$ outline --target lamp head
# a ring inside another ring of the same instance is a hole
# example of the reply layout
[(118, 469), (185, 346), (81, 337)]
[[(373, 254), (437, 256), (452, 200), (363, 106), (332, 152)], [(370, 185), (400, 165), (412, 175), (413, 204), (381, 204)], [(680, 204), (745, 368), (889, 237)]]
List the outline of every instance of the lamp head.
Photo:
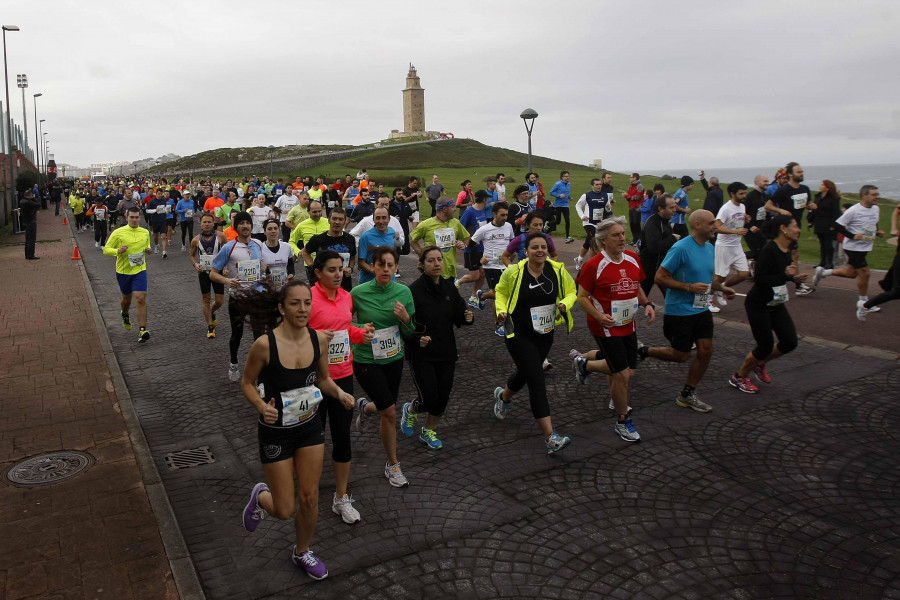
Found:
[(42, 93), (37, 93), (33, 94), (34, 97), (36, 98), (42, 96)]
[(17, 26), (13, 25), (3, 25), (2, 28), (3, 31), (18, 31), (21, 29)]
[(520, 113), (520, 118), (525, 119), (535, 119), (538, 117), (538, 113), (533, 109), (527, 108)]

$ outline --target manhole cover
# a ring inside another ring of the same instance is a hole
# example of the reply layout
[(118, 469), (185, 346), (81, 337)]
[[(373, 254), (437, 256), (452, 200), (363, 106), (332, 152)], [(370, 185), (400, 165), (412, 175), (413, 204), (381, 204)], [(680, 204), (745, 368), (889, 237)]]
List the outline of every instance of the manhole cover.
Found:
[(91, 455), (78, 451), (58, 451), (38, 455), (24, 460), (12, 466), (7, 472), (6, 477), (12, 484), (27, 486), (34, 486), (55, 483), (77, 475), (94, 464), (95, 460)]

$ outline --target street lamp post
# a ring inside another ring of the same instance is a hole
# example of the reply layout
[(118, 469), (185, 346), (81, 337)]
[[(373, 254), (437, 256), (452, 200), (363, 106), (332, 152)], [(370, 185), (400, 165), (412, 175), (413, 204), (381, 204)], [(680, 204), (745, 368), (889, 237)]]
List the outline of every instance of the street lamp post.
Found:
[[(9, 165), (9, 181), (7, 188), (11, 192), (8, 196), (10, 204), (15, 201), (14, 162), (12, 152), (11, 125), (7, 61), (6, 34), (7, 31), (19, 31), (19, 27), (14, 25), (2, 25), (3, 37), (4, 63), (5, 92), (7, 112), (7, 121), (6, 125), (7, 133), (7, 150)], [(8, 203), (4, 202), (4, 207), (3, 214), (4, 224), (8, 223), (11, 207)]]
[(35, 123), (34, 127), (35, 131), (35, 147), (34, 152), (35, 154), (34, 159), (38, 174), (38, 182), (41, 182), (40, 152), (39, 145), (39, 135), (40, 123), (37, 118), (37, 98), (43, 95), (40, 93), (34, 93), (33, 98)]
[[(533, 162), (531, 136), (535, 120), (538, 116), (538, 114), (534, 109), (526, 108), (520, 115), (524, 122), (528, 138), (528, 171), (533, 172)], [(529, 126), (529, 120), (531, 121)]]
[(275, 149), (273, 145), (269, 145), (268, 148), (268, 152), (270, 160), (270, 180), (272, 180), (273, 176), (273, 157), (274, 149)]
[[(27, 115), (25, 99), (25, 91), (28, 87), (27, 74), (17, 74), (17, 85), (22, 91), (23, 121), (24, 134), (23, 141), (23, 146), (27, 145), (28, 136), (27, 127)], [(27, 159), (27, 153), (25, 152), (25, 148), (22, 149)]]

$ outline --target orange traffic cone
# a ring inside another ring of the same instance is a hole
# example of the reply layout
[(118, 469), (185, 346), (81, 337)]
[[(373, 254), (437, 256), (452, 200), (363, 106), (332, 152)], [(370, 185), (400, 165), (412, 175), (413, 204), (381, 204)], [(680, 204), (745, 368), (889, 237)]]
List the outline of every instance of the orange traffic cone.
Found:
[(76, 246), (75, 244), (73, 256), (72, 255), (71, 260), (81, 260), (77, 244)]
[(67, 217), (65, 216), (64, 215), (63, 225), (68, 225)]

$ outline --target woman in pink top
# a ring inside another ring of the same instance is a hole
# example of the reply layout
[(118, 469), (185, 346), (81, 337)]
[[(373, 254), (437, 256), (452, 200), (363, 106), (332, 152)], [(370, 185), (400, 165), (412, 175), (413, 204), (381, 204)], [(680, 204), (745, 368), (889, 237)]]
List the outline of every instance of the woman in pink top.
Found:
[(474, 198), (472, 190), (472, 183), (470, 180), (466, 180), (461, 183), (462, 190), (458, 193), (456, 206), (459, 210), (460, 217), (466, 209), (474, 203)]
[[(330, 374), (335, 383), (345, 392), (352, 394), (353, 389), (352, 344), (369, 343), (373, 339), (374, 326), (368, 323), (365, 328), (354, 327), (351, 322), (353, 307), (351, 295), (341, 287), (344, 269), (344, 260), (336, 251), (324, 250), (317, 253), (312, 265), (318, 281), (312, 288), (312, 304), (309, 326), (329, 337), (328, 360)], [(352, 409), (347, 409), (338, 399), (324, 395), (319, 411), (324, 429), (329, 418), (333, 448), (332, 454), (336, 489), (332, 506), (333, 512), (341, 516), (345, 523), (352, 524), (360, 520), (359, 512), (352, 506), (353, 499), (347, 491), (351, 464), (350, 428), (353, 416)]]

